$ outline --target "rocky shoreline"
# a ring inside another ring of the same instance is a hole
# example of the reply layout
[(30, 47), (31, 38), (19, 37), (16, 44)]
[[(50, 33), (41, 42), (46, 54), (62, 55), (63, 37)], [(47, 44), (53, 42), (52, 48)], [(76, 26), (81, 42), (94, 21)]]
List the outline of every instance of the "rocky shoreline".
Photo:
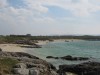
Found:
[[(89, 62), (91, 61), (79, 64), (77, 64), (67, 65), (67, 63), (64, 65), (59, 65), (59, 69), (57, 70), (55, 66), (54, 66), (48, 62), (37, 57), (33, 55), (27, 54), (29, 53), (17, 52), (3, 52), (1, 48), (0, 51), (0, 59), (5, 58), (3, 57), (8, 58), (15, 59), (19, 62), (13, 66), (10, 74), (8, 73), (9, 74), (5, 74), (6, 75), (100, 75), (100, 62)], [(5, 75), (4, 74), (1, 73), (0, 74), (1, 75)], [(53, 58), (51, 57), (49, 56), (49, 58)], [(54, 59), (58, 59), (57, 57)], [(66, 57), (68, 57), (67, 55)], [(74, 56), (73, 58), (75, 58)], [(78, 58), (79, 60), (79, 57)]]
[(74, 62), (72, 61), (84, 61), (84, 63), (76, 64), (66, 65), (68, 64), (59, 65), (59, 69), (57, 71), (58, 75), (100, 75), (100, 62), (97, 62), (91, 61), (89, 57), (74, 57), (70, 55), (66, 55), (68, 56), (59, 57), (49, 56), (45, 57), (49, 59), (54, 59), (59, 60), (60, 59), (70, 61)]
[[(56, 71), (57, 71), (55, 67), (51, 64), (47, 62), (46, 61), (41, 59), (37, 57), (26, 53), (18, 52), (6, 52), (0, 51), (0, 59), (5, 58), (3, 57), (7, 58), (5, 57), (13, 59), (17, 59), (19, 63), (17, 63), (17, 64), (13, 66), (11, 74), (5, 74), (8, 75), (58, 75)], [(0, 75), (4, 75), (2, 74), (0, 74)]]

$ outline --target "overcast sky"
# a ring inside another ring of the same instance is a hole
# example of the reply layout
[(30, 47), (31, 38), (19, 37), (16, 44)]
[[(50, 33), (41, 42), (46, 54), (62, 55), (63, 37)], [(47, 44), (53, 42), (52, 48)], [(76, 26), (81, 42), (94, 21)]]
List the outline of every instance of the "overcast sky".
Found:
[(10, 34), (25, 34), (29, 33), (33, 35), (55, 35), (53, 34), (60, 35), (79, 34), (100, 35), (100, 0), (0, 0), (0, 34), (5, 34), (3, 35)]

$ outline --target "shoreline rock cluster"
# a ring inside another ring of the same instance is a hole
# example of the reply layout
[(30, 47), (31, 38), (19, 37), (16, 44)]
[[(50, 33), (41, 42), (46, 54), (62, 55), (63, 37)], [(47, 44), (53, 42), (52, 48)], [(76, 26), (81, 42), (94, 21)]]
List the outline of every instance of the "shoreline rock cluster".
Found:
[(20, 62), (14, 66), (13, 66), (12, 70), (12, 74), (10, 75), (58, 75), (56, 71), (57, 71), (55, 67), (51, 64), (47, 62), (46, 61), (41, 59), (37, 57), (26, 53), (20, 52), (6, 52), (0, 51), (0, 58), (7, 57), (7, 58), (16, 59)]
[(42, 46), (35, 44), (36, 43), (30, 40), (18, 40), (14, 43), (17, 44), (22, 44), (24, 45), (19, 47), (30, 48), (41, 48)]
[(83, 63), (75, 65), (76, 64), (70, 65), (61, 65), (59, 66), (59, 70), (58, 71), (59, 75), (67, 75), (68, 72), (70, 72), (76, 75), (100, 75), (100, 63), (98, 62), (86, 62), (84, 63)]
[(85, 60), (89, 60), (89, 58), (87, 57), (74, 57), (70, 55), (66, 55), (68, 56), (58, 57), (48, 56), (45, 58), (52, 59), (50, 58), (55, 59), (60, 59), (72, 61), (79, 61), (77, 60), (81, 61)]

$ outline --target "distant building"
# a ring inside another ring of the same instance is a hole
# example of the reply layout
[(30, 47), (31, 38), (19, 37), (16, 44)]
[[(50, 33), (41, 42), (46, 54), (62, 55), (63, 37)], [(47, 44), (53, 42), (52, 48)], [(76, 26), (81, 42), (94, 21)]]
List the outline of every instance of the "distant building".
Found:
[(26, 36), (31, 36), (31, 34), (26, 34)]

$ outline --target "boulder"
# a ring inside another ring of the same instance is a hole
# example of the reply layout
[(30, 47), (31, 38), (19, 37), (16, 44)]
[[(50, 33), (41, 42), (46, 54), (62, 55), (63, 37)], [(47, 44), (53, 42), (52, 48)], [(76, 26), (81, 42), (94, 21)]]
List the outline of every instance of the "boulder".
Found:
[(39, 70), (34, 69), (30, 69), (29, 71), (29, 75), (39, 75)]
[(14, 66), (12, 67), (15, 68), (28, 68), (25, 66), (27, 65), (23, 63), (19, 63)]
[(21, 68), (15, 68), (12, 70), (13, 74), (15, 74), (18, 75), (16, 74), (21, 75), (29, 75), (29, 69)]

